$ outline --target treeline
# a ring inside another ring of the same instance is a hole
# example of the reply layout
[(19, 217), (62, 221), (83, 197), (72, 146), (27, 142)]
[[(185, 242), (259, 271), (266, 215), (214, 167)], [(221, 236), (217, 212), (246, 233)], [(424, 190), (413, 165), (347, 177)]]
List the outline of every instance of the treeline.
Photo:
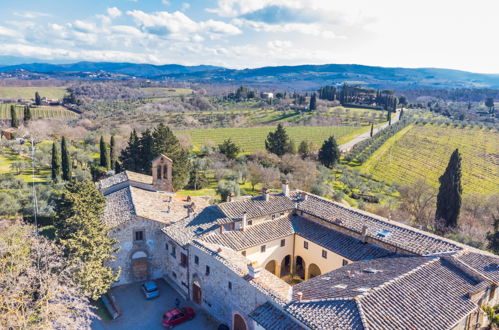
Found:
[(407, 104), (407, 99), (403, 96), (399, 97), (395, 96), (393, 91), (389, 90), (377, 90), (353, 85), (343, 84), (339, 89), (334, 86), (327, 86), (321, 87), (318, 91), (318, 97), (323, 100), (334, 101), (338, 100), (343, 106), (354, 105), (363, 106), (367, 107), (392, 111), (395, 111), (399, 102), (404, 105)]
[(475, 88), (457, 88), (455, 89), (424, 89), (404, 90), (403, 92), (406, 97), (412, 102), (416, 102), (418, 98), (423, 97), (430, 97), (439, 99), (447, 101), (460, 102), (483, 102), (486, 98), (490, 98), (499, 99), (499, 89)]
[(92, 83), (84, 83), (73, 85), (68, 88), (69, 95), (74, 94), (76, 99), (86, 99), (84, 98), (93, 99), (130, 99), (139, 98), (144, 96), (143, 92), (137, 88), (131, 88), (118, 83), (110, 82), (100, 82), (96, 83), (94, 82)]

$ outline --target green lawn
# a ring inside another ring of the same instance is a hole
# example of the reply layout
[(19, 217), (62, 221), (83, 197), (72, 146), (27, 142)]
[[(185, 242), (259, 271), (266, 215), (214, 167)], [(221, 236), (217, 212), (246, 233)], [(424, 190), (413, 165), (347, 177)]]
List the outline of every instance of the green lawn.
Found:
[(419, 179), (423, 179), (433, 186), (438, 187), (438, 178), (444, 171), (448, 163), (451, 154), (454, 149), (458, 148), (462, 156), (462, 174), (463, 190), (465, 194), (477, 193), (482, 194), (489, 194), (498, 193), (499, 173), (499, 132), (486, 129), (472, 128), (454, 128), (426, 125), (410, 125), (391, 138), (379, 149), (369, 159), (361, 168), (362, 171), (370, 173), (377, 179), (391, 183), (396, 182), (402, 184), (413, 183)]
[(45, 97), (53, 99), (61, 99), (66, 92), (66, 87), (0, 87), (0, 99), (34, 99), (36, 91), (38, 91), (41, 97)]
[[(176, 135), (184, 134), (189, 136), (195, 148), (198, 148), (203, 145), (209, 143), (220, 144), (226, 139), (230, 138), (242, 148), (245, 153), (253, 152), (265, 148), (265, 140), (269, 132), (275, 130), (275, 126), (268, 126), (264, 127), (236, 128), (201, 129), (176, 131)], [(297, 126), (293, 127), (287, 127), (286, 129), (290, 137), (295, 143), (297, 147), (302, 140), (306, 140), (320, 145), (331, 135), (335, 136), (339, 144), (347, 142), (356, 136), (369, 130), (368, 126), (361, 127), (343, 126)]]
[[(31, 112), (33, 119), (37, 119), (41, 118), (48, 119), (62, 119), (73, 118), (79, 116), (74, 112), (70, 111), (65, 108), (61, 106), (39, 106), (31, 108)], [(10, 110), (11, 104), (0, 104), (0, 119), (11, 119)], [(20, 105), (15, 105), (18, 118), (22, 120), (23, 116), (24, 106)]]
[[(0, 151), (0, 174), (11, 173), (17, 175), (15, 176), (22, 179), (26, 182), (31, 182), (33, 181), (31, 168), (29, 166), (31, 166), (30, 159), (20, 156), (16, 154), (11, 150), (3, 147)], [(50, 169), (42, 169), (35, 172), (34, 182), (41, 183), (46, 182), (47, 175), (50, 175)], [(17, 162), (22, 162), (27, 164), (28, 168), (20, 171), (18, 174), (15, 169), (11, 168), (12, 163), (13, 164)]]

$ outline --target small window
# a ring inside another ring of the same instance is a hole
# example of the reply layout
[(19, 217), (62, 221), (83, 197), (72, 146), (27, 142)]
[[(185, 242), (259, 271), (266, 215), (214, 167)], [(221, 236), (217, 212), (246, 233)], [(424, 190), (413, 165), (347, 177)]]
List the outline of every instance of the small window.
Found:
[(142, 230), (138, 230), (134, 232), (134, 241), (144, 241), (144, 231)]
[(173, 277), (176, 279), (177, 278), (177, 274), (174, 272), (172, 272)]
[(282, 239), (280, 245), (282, 247), (286, 246), (285, 245), (285, 239)]
[(167, 250), (169, 250), (169, 246), (168, 243), (165, 243), (165, 250), (169, 251)]
[(172, 249), (171, 256), (176, 259), (176, 247), (174, 246), (172, 246)]
[(261, 251), (263, 254), (266, 250), (266, 245), (262, 245), (261, 247)]
[(247, 223), (248, 226), (252, 225), (252, 220), (248, 220)]
[(276, 216), (274, 215), (272, 215), (272, 220), (274, 220)]
[(344, 266), (348, 265), (348, 261), (345, 259), (343, 259), (342, 264)]
[(210, 268), (211, 267), (207, 266), (206, 267), (205, 275), (208, 276), (210, 275)]
[(195, 256), (194, 259), (195, 264), (198, 265), (199, 265), (199, 257), (197, 256)]
[(231, 290), (232, 290), (232, 284), (229, 280), (228, 285), (228, 289)]
[(322, 250), (322, 257), (326, 259), (327, 259), (327, 251), (326, 250)]
[(306, 241), (304, 241), (304, 246), (303, 244), (304, 249), (308, 249), (308, 242)]
[(246, 251), (242, 251), (241, 254), (244, 256), (246, 256)]
[(186, 268), (188, 263), (188, 258), (186, 254), (182, 253), (181, 254), (181, 261), (180, 265), (184, 268)]

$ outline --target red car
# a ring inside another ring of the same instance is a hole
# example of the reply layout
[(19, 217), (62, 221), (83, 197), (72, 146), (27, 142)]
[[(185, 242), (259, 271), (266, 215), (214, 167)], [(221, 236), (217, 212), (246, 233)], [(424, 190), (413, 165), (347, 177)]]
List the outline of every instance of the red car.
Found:
[(176, 325), (178, 325), (194, 318), (195, 316), (195, 312), (192, 308), (188, 307), (184, 307), (186, 308), (175, 308), (169, 311), (165, 312), (162, 318), (162, 323), (166, 328), (170, 328)]

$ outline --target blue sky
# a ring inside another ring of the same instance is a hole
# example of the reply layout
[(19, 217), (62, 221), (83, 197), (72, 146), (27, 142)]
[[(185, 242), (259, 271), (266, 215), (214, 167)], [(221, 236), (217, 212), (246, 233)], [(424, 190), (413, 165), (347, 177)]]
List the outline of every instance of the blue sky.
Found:
[(238, 68), (283, 65), (335, 63), (352, 63), (370, 65), (413, 67), (444, 67), (478, 72), (499, 73), (499, 45), (497, 41), (499, 4), (497, 0), (458, 1), (454, 0), (348, 0), (109, 0), (1, 0), (0, 21), (0, 55), (35, 58), (46, 61), (121, 61), (160, 64), (175, 63), (187, 65), (208, 64)]

